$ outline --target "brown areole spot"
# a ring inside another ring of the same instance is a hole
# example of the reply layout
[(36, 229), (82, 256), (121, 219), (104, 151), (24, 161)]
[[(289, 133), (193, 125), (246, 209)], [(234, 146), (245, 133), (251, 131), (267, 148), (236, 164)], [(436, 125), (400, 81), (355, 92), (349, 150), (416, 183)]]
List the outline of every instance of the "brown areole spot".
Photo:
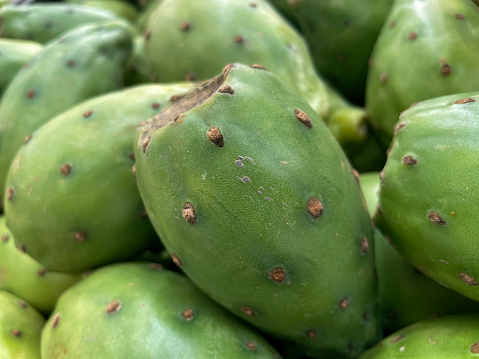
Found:
[(26, 309), (28, 308), (28, 304), (25, 301), (21, 300), (16, 303), (20, 306), (18, 307), (21, 307), (22, 309)]
[(317, 338), (317, 332), (314, 330), (310, 330), (306, 332), (306, 334), (309, 338), (313, 339)]
[(31, 140), (33, 136), (30, 134), (31, 135), (27, 135), (24, 139), (23, 144), (25, 145)]
[(234, 43), (241, 44), (244, 42), (244, 41), (242, 37), (238, 35), (239, 36), (236, 36), (234, 40), (236, 42)]
[(185, 80), (187, 81), (191, 81), (189, 82), (195, 81), (196, 77), (195, 74), (191, 73), (187, 73), (185, 76)]
[(369, 242), (367, 237), (362, 237), (360, 241), (360, 249), (365, 253), (369, 253)]
[(470, 347), (470, 352), (474, 354), (479, 354), (479, 342), (475, 342), (477, 343), (473, 343)]
[(463, 272), (459, 274), (459, 278), (466, 284), (470, 286), (478, 286), (479, 284), (477, 281), (475, 281), (473, 277)]
[(162, 265), (158, 263), (150, 263), (149, 266), (150, 269), (156, 270), (160, 271), (158, 270), (162, 270), (164, 269)]
[(363, 314), (363, 318), (365, 321), (369, 321), (370, 319), (369, 313), (368, 312), (364, 312)]
[(171, 252), (172, 259), (175, 264), (180, 267), (181, 265), (182, 267), (182, 262), (178, 255), (174, 252)]
[(358, 171), (354, 169), (352, 169), (353, 174), (355, 178), (358, 183), (360, 182), (360, 176)]
[(190, 321), (194, 319), (194, 315), (193, 310), (189, 308), (189, 309), (184, 310), (181, 314), (183, 318), (184, 318), (188, 321)]
[(75, 63), (75, 61), (73, 60), (68, 60), (67, 62), (67, 66), (71, 68), (72, 67), (74, 67)]
[(216, 127), (213, 127), (208, 130), (207, 135), (210, 141), (216, 146), (222, 148), (224, 145), (224, 139), (223, 135), (220, 130)]
[(464, 15), (460, 13), (456, 13), (455, 16), (455, 18), (459, 20), (463, 20), (465, 19)]
[(120, 310), (122, 306), (120, 302), (120, 301), (115, 299), (108, 304), (105, 309), (108, 314), (112, 314), (116, 313)]
[(396, 26), (396, 22), (395, 21), (391, 21), (393, 22), (390, 22), (389, 27), (390, 28), (392, 29), (393, 28)]
[(181, 31), (186, 32), (190, 30), (191, 26), (190, 22), (186, 21), (185, 21), (181, 24), (180, 29)]
[(259, 314), (250, 307), (248, 306), (243, 306), (242, 305), (241, 310), (245, 315), (249, 316), (254, 317), (258, 315)]
[(27, 96), (29, 99), (33, 99), (35, 97), (36, 93), (35, 89), (31, 89), (27, 92)]
[(151, 136), (147, 137), (149, 138), (144, 139), (142, 143), (142, 147), (143, 153), (146, 153), (146, 150), (150, 142), (151, 138)]
[(390, 340), (390, 344), (393, 344), (399, 341), (403, 338), (404, 338), (404, 335), (400, 334), (399, 334), (395, 336)]
[(154, 109), (158, 109), (160, 107), (160, 103), (156, 102), (155, 102), (150, 106)]
[(16, 329), (13, 329), (10, 331), (11, 335), (12, 335), (16, 337), (21, 337), (22, 333), (20, 330)]
[(450, 65), (448, 63), (444, 63), (441, 67), (440, 72), (442, 76), (447, 77), (451, 72), (452, 71)]
[(85, 119), (90, 117), (93, 113), (93, 111), (91, 110), (84, 112), (83, 116)]
[(246, 344), (247, 348), (253, 351), (256, 350), (256, 346), (254, 342), (247, 342)]
[(308, 210), (313, 217), (315, 218), (319, 218), (322, 216), (323, 212), (323, 206), (319, 200), (315, 197), (312, 197), (308, 202), (307, 204)]
[(309, 128), (311, 129), (312, 127), (312, 123), (308, 115), (303, 111), (299, 109), (295, 109), (294, 112), (295, 117), (303, 124)]
[(132, 168), (132, 172), (135, 177), (136, 177), (136, 164), (134, 164)]
[(9, 187), (11, 188), (8, 188), (7, 193), (7, 200), (11, 201), (13, 199), (14, 193), (15, 191), (13, 187)]
[(408, 36), (408, 39), (412, 41), (415, 41), (413, 40), (417, 39), (418, 34), (415, 32), (410, 32)]
[(60, 169), (60, 173), (65, 176), (69, 175), (72, 169), (72, 165), (68, 163), (64, 164), (63, 164)]
[(184, 207), (183, 205), (182, 214), (183, 218), (187, 220), (187, 222), (193, 225), (197, 223), (197, 220), (194, 208), (192, 204), (190, 203), (185, 203)]
[(232, 95), (234, 95), (235, 92), (234, 89), (227, 85), (225, 85), (221, 87), (218, 91), (218, 92), (222, 93), (226, 93)]
[(25, 245), (20, 245), (18, 248), (20, 251), (21, 252), (25, 254), (27, 253), (27, 250)]
[(54, 329), (58, 327), (60, 321), (60, 317), (61, 317), (60, 313), (56, 313), (53, 317), (52, 319), (51, 326)]
[(417, 164), (417, 160), (413, 157), (409, 155), (404, 155), (402, 159), (402, 163), (406, 165), (415, 165)]
[(3, 243), (6, 243), (9, 239), (10, 238), (8, 234), (5, 234), (0, 237), (0, 241)]
[(37, 275), (40, 277), (44, 277), (47, 272), (47, 270), (45, 269), (40, 269), (37, 271)]
[(457, 100), (453, 103), (456, 104), (463, 104), (475, 102), (477, 101), (473, 98), (469, 98), (471, 97), (463, 99)]
[(278, 283), (279, 283), (283, 282), (286, 278), (286, 275), (284, 270), (280, 267), (275, 267), (277, 268), (272, 269), (269, 274), (269, 278)]
[(447, 224), (447, 223), (438, 213), (431, 211), (429, 211), (427, 215), (428, 219), (432, 222), (438, 225), (442, 226), (446, 226)]
[(250, 2), (250, 7), (256, 8), (257, 6), (257, 4), (253, 2), (251, 4)]
[(343, 310), (347, 309), (347, 308), (349, 305), (349, 299), (350, 298), (346, 297), (342, 299), (341, 300), (339, 303), (339, 307)]
[(143, 209), (140, 213), (140, 216), (143, 218), (149, 218), (148, 214), (146, 210), (147, 209)]
[(74, 233), (74, 239), (79, 242), (81, 243), (85, 241), (87, 236), (85, 231), (78, 231)]
[(182, 96), (176, 95), (172, 95), (170, 98), (170, 102), (177, 102), (181, 97)]

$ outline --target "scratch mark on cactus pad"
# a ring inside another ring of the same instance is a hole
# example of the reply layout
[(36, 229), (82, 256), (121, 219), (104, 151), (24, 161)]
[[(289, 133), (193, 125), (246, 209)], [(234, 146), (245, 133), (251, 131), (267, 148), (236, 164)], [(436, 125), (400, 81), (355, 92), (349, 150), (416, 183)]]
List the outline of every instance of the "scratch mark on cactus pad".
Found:
[(7, 193), (7, 200), (11, 201), (12, 200), (14, 196), (15, 190), (13, 187), (9, 187), (11, 188), (8, 188)]
[(114, 314), (118, 312), (121, 309), (122, 305), (120, 301), (115, 299), (108, 304), (105, 309), (108, 314)]
[(295, 109), (294, 112), (295, 117), (303, 124), (309, 128), (311, 129), (312, 127), (312, 123), (308, 115), (303, 111), (299, 109)]
[(257, 64), (253, 64), (251, 67), (255, 69), (258, 69), (268, 71), (268, 69), (261, 65)]
[(269, 274), (269, 278), (276, 282), (276, 283), (280, 283), (284, 281), (286, 279), (286, 275), (284, 269), (280, 267), (275, 267), (277, 268), (272, 269)]
[(25, 145), (31, 140), (33, 136), (31, 134), (27, 135), (24, 139), (23, 144)]
[(132, 172), (135, 178), (136, 178), (136, 164), (134, 164), (132, 168)]
[(396, 134), (403, 129), (407, 125), (406, 122), (401, 122), (396, 125), (394, 130), (394, 134)]
[(216, 127), (211, 127), (207, 133), (209, 140), (217, 147), (222, 148), (224, 145), (224, 139), (223, 135), (220, 130)]
[(478, 286), (479, 284), (473, 277), (463, 272), (459, 274), (459, 278), (466, 284), (470, 286)]
[(399, 334), (395, 336), (390, 340), (390, 344), (393, 344), (399, 341), (403, 338), (404, 338), (404, 335), (400, 334)]
[(447, 224), (447, 223), (438, 213), (431, 211), (429, 211), (427, 215), (428, 219), (432, 222), (438, 225), (442, 226), (446, 226)]
[(53, 317), (52, 319), (51, 326), (54, 329), (58, 327), (61, 317), (60, 313), (56, 313)]
[(477, 101), (473, 98), (470, 97), (468, 98), (457, 100), (453, 103), (455, 104), (463, 104), (475, 102)]
[(151, 136), (150, 136), (144, 140), (142, 144), (142, 148), (144, 154), (145, 153), (148, 146), (150, 142), (151, 138)]
[(60, 169), (60, 173), (65, 176), (67, 176), (71, 173), (72, 167), (72, 165), (68, 163), (64, 164), (63, 164)]
[(316, 197), (312, 197), (308, 202), (307, 204), (308, 210), (313, 217), (315, 218), (319, 218), (322, 216), (324, 209), (322, 204)]
[(185, 203), (182, 210), (182, 215), (185, 220), (192, 225), (196, 224), (197, 222), (197, 220), (194, 208), (192, 204), (190, 203)]

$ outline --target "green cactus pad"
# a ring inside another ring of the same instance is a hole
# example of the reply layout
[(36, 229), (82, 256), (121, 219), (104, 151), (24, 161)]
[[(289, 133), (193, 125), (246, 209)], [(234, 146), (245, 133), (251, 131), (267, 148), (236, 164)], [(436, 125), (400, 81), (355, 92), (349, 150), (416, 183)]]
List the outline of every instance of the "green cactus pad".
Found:
[(100, 10), (106, 10), (118, 17), (130, 21), (131, 23), (135, 23), (138, 17), (138, 10), (130, 2), (122, 0), (66, 0), (67, 3), (74, 3)]
[(129, 28), (119, 22), (113, 22), (101, 25), (89, 25), (83, 26), (50, 43), (31, 60), (28, 67), (22, 69), (10, 84), (3, 96), (0, 105), (0, 188), (3, 194), (8, 169), (18, 149), (29, 140), (35, 130), (53, 117), (85, 99), (120, 88), (122, 84), (123, 67), (130, 56), (132, 48), (132, 40)]
[(45, 314), (49, 314), (53, 309), (58, 298), (66, 289), (77, 282), (81, 279), (81, 275), (74, 275), (56, 272), (47, 271), (43, 266), (34, 260), (21, 249), (17, 249), (14, 244), (14, 240), (13, 236), (6, 225), (5, 217), (3, 215), (0, 219), (0, 290), (6, 290), (22, 298), (29, 303), (39, 311)]
[(96, 24), (106, 22), (110, 22), (118, 19), (114, 14), (106, 10), (96, 9), (81, 5), (63, 4), (42, 4), (31, 4), (22, 6), (8, 5), (0, 9), (0, 37), (8, 38), (29, 40), (41, 43), (46, 43), (58, 36), (78, 26), (88, 24)]
[(291, 91), (273, 74), (263, 69), (234, 64), (226, 67), (221, 75), (201, 85), (139, 130), (136, 142), (137, 182), (151, 220), (174, 260), (198, 286), (232, 312), (265, 331), (279, 337), (293, 340), (308, 353), (315, 355), (355, 356), (376, 339), (378, 332), (375, 309), (376, 289), (371, 223), (357, 181), (344, 154), (322, 121), (299, 95)]
[(215, 303), (198, 289), (183, 275), (165, 270), (156, 264), (140, 263), (123, 263), (102, 268), (92, 274), (83, 281), (63, 294), (45, 327), (42, 337), (42, 359), (105, 358), (125, 359), (138, 358), (163, 358), (167, 359), (186, 358), (204, 359), (279, 358), (273, 348), (259, 335)]
[(479, 195), (477, 189), (479, 185), (478, 167), (479, 163), (479, 95), (474, 92), (437, 98), (422, 102), (404, 112), (397, 125), (388, 160), (381, 176), (381, 185), (379, 195), (379, 206), (374, 219), (377, 226), (401, 254), (413, 263), (421, 271), (433, 279), (469, 298), (479, 301), (479, 266), (477, 261), (479, 224), (477, 219)]
[(368, 76), (366, 99), (366, 105), (372, 125), (382, 132), (383, 142), (387, 147), (393, 137), (394, 127), (401, 112), (416, 102), (440, 96), (477, 90), (479, 81), (479, 71), (475, 71), (479, 54), (479, 14), (478, 7), (471, 0), (397, 0), (394, 4), (382, 29), (372, 54), (371, 67)]
[(0, 290), (0, 358), (5, 359), (41, 359), (40, 346), (41, 333), (45, 320), (37, 311), (22, 299), (14, 295), (3, 290)]
[(151, 241), (157, 239), (145, 213), (132, 170), (134, 164), (133, 143), (137, 124), (150, 118), (160, 110), (171, 103), (171, 97), (181, 95), (189, 91), (193, 86), (187, 83), (163, 85), (146, 85), (101, 96), (85, 102), (63, 113), (40, 128), (26, 145), (22, 147), (15, 157), (7, 179), (7, 191), (12, 189), (15, 193), (12, 199), (6, 203), (5, 210), (8, 225), (14, 235), (17, 247), (24, 247), (29, 254), (48, 269), (69, 273), (78, 273), (105, 264), (133, 257), (150, 246)]
[(458, 315), (441, 317), (419, 322), (400, 330), (384, 339), (377, 345), (360, 356), (360, 359), (399, 359), (403, 358), (440, 359), (452, 359), (475, 358), (479, 357), (479, 315), (475, 314), (464, 314)]
[(22, 67), (27, 65), (27, 64), (43, 47), (42, 45), (31, 41), (6, 39), (0, 39), (0, 100), (4, 91), (16, 74), (20, 71)]

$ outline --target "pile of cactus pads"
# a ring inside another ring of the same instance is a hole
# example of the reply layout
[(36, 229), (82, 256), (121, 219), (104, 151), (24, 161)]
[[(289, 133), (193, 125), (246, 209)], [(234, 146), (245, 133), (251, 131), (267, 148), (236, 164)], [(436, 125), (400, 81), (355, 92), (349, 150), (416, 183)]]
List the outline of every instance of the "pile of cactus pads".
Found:
[(479, 0), (66, 0), (62, 1), (0, 0), (0, 359), (240, 359), (244, 358), (325, 359), (428, 359), (479, 358)]

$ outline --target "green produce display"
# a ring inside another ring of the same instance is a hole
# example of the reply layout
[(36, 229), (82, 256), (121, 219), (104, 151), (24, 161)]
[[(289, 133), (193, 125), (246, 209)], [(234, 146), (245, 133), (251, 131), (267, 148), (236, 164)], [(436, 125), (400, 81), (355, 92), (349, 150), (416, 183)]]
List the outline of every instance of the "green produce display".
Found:
[(0, 357), (3, 359), (40, 359), (40, 345), (41, 333), (45, 320), (38, 312), (22, 299), (1, 289), (0, 291)]
[(477, 358), (479, 354), (479, 342), (478, 338), (479, 326), (479, 315), (475, 314), (471, 315), (458, 315), (441, 317), (416, 323), (393, 334), (386, 338), (373, 348), (361, 355), (360, 359), (391, 359), (410, 358), (433, 359), (448, 359)]
[(373, 51), (368, 79), (366, 97), (366, 105), (372, 125), (381, 132), (384, 145), (389, 146), (400, 113), (418, 101), (445, 95), (478, 90), (479, 74), (477, 70), (477, 59), (479, 55), (479, 18), (478, 3), (470, 0), (396, 0), (384, 24)]
[(28, 66), (22, 70), (11, 82), (4, 94), (0, 106), (0, 176), (1, 202), (13, 198), (12, 189), (5, 189), (5, 181), (8, 169), (17, 151), (23, 144), (27, 144), (36, 129), (53, 117), (88, 98), (106, 92), (121, 88), (123, 67), (131, 55), (132, 47), (132, 39), (128, 28), (118, 21), (101, 25), (86, 25), (70, 32), (61, 38), (52, 41), (30, 61)]
[(237, 359), (241, 358), (326, 359), (448, 359), (479, 358), (479, 241), (479, 0), (0, 0), (0, 359)]
[(479, 301), (479, 266), (477, 261), (479, 224), (477, 213), (479, 197), (479, 178), (478, 174), (479, 158), (479, 95), (475, 93), (465, 93), (427, 100), (403, 112), (397, 125), (387, 163), (383, 171), (379, 196), (379, 207), (373, 220), (382, 232), (394, 245), (398, 252), (408, 259), (421, 271), (436, 281), (469, 298)]
[(49, 314), (53, 309), (56, 301), (62, 292), (80, 280), (82, 276), (49, 271), (44, 268), (41, 264), (37, 262), (21, 249), (15, 247), (13, 235), (6, 225), (5, 217), (1, 215), (0, 220), (0, 290), (5, 290), (22, 298), (29, 303), (36, 309), (45, 314)]
[(244, 358), (279, 358), (278, 354), (262, 337), (215, 303), (197, 288), (183, 275), (162, 269), (157, 264), (139, 263), (126, 263), (105, 267), (95, 272), (79, 284), (69, 289), (60, 299), (42, 334), (42, 359), (95, 358), (113, 358), (120, 359), (143, 358), (196, 358), (200, 359), (221, 358), (239, 359)]
[(59, 3), (53, 4), (32, 4), (28, 6), (23, 6), (7, 5), (0, 9), (0, 37), (8, 38), (29, 40), (41, 43), (46, 43), (69, 30), (81, 25), (108, 22), (119, 19), (114, 14), (106, 10), (93, 9), (85, 6)]
[(50, 270), (72, 273), (78, 273), (112, 262), (131, 258), (148, 248), (153, 240), (158, 240), (144, 212), (144, 206), (138, 193), (136, 182), (132, 170), (134, 163), (133, 142), (137, 125), (145, 119), (149, 118), (168, 105), (172, 96), (185, 94), (193, 87), (190, 83), (165, 85), (146, 85), (104, 95), (85, 102), (59, 115), (37, 130), (28, 144), (22, 147), (15, 157), (7, 179), (7, 188), (14, 188), (14, 197), (4, 205), (7, 223), (14, 236), (17, 247), (23, 247), (35, 259)]
[(149, 216), (160, 237), (177, 264), (200, 288), (232, 312), (264, 331), (278, 337), (296, 342), (307, 354), (316, 356), (353, 357), (377, 340), (379, 334), (376, 313), (376, 282), (374, 274), (374, 248), (370, 218), (363, 202), (358, 182), (344, 154), (322, 121), (300, 96), (288, 88), (273, 74), (263, 69), (233, 64), (226, 67), (222, 74), (203, 84), (157, 116), (138, 131), (135, 150), (137, 182)]
[(43, 47), (42, 45), (34, 42), (23, 40), (4, 39), (0, 38), (0, 101), (4, 91), (9, 84), (22, 67), (27, 65), (27, 64)]

